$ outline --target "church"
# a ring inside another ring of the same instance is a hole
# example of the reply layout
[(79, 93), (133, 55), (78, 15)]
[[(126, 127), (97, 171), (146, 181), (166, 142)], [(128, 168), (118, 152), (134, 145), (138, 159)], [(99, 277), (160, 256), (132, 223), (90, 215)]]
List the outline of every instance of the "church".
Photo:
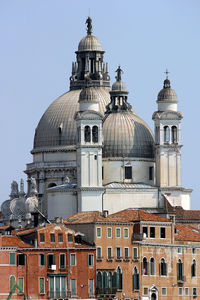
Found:
[(51, 221), (58, 217), (66, 218), (78, 212), (91, 211), (98, 211), (110, 214), (126, 209), (146, 209), (152, 212), (157, 212), (164, 207), (166, 199), (173, 208), (179, 206), (186, 210), (190, 210), (190, 197), (192, 190), (181, 186), (181, 127), (182, 113), (178, 111), (178, 99), (176, 93), (172, 88), (166, 71), (166, 77), (157, 97), (157, 111), (151, 113), (154, 124), (154, 134), (150, 128), (136, 113), (134, 109), (130, 104), (121, 66), (116, 67), (116, 81), (111, 85), (108, 70), (108, 65), (104, 60), (104, 51), (98, 38), (93, 35), (92, 21), (90, 17), (86, 20), (87, 28), (87, 35), (80, 40), (76, 53), (76, 60), (72, 64), (72, 68), (69, 91), (62, 95), (49, 106), (41, 118), (35, 132), (33, 148), (31, 152), (34, 162), (27, 164), (26, 172), (28, 180), (28, 191), (25, 195), (22, 182), (19, 191), (17, 183), (13, 184), (9, 200), (4, 201), (1, 207), (4, 221), (26, 219), (34, 210), (34, 206)]

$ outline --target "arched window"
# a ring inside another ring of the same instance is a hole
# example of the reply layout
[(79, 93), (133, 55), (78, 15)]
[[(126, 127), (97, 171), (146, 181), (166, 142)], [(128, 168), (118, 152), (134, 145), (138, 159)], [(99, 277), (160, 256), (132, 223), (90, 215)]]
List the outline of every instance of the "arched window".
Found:
[(112, 276), (112, 290), (115, 291), (117, 290), (117, 274), (115, 271)]
[(196, 276), (196, 261), (194, 258), (192, 263), (191, 270), (191, 276), (194, 277)]
[(107, 274), (104, 270), (103, 275), (103, 287), (105, 290), (108, 286), (108, 281)]
[(102, 274), (103, 273), (99, 272), (97, 274), (97, 289), (101, 289), (102, 287)]
[(91, 130), (89, 126), (85, 126), (84, 133), (85, 142), (91, 142)]
[(181, 260), (182, 259), (179, 259), (177, 265), (177, 280), (179, 281), (183, 281), (184, 273), (184, 266)]
[(94, 143), (98, 143), (98, 127), (97, 126), (93, 126), (92, 131), (92, 142)]
[(150, 275), (155, 275), (155, 262), (154, 258), (151, 258), (150, 261)]
[(172, 143), (177, 143), (178, 138), (177, 137), (177, 127), (176, 126), (172, 126), (172, 130), (171, 128), (172, 132)]
[(112, 287), (112, 274), (110, 271), (108, 274), (108, 288), (111, 289)]
[(14, 292), (14, 289), (16, 282), (15, 276), (11, 275), (13, 276), (10, 276), (9, 284), (10, 292)]
[(118, 267), (117, 270), (117, 289), (122, 290), (123, 275), (120, 267)]
[(170, 131), (168, 126), (164, 126), (164, 142), (169, 142), (170, 140)]
[(160, 270), (160, 275), (163, 276), (167, 276), (167, 263), (166, 263), (164, 258), (162, 258), (160, 264), (159, 268)]
[(139, 278), (140, 280), (139, 275), (139, 273), (137, 268), (135, 265), (133, 272), (133, 291), (141, 289), (140, 288), (140, 282)]
[(144, 257), (142, 263), (142, 274), (144, 275), (148, 275), (149, 273), (149, 265), (147, 261), (147, 259), (148, 258)]

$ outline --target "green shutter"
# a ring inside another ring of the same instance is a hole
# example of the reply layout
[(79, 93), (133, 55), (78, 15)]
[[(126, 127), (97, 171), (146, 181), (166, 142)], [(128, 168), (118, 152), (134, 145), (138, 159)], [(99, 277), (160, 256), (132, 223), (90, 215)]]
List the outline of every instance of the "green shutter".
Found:
[(10, 281), (9, 279), (10, 283), (9, 281), (10, 285), (10, 292), (15, 292), (15, 284), (16, 284), (15, 280), (15, 276), (11, 275), (13, 276), (10, 276)]
[(15, 265), (15, 253), (10, 253), (9, 256), (10, 261), (10, 265)]
[(19, 294), (20, 292), (20, 294), (23, 293), (24, 289), (24, 278), (18, 278)]

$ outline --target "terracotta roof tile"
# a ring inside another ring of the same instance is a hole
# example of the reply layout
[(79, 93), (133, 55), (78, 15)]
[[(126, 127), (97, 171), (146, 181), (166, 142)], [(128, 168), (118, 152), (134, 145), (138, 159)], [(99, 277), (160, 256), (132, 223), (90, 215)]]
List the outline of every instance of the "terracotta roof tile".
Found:
[(175, 208), (176, 215), (176, 219), (179, 220), (195, 220), (200, 222), (200, 210), (185, 210), (181, 207), (180, 206)]
[(5, 236), (1, 236), (0, 243), (1, 243), (1, 247), (10, 247), (8, 246), (23, 248), (33, 248), (33, 246), (29, 244), (24, 242), (19, 238), (17, 236), (9, 235), (11, 236), (7, 235), (3, 235)]
[(175, 235), (175, 241), (187, 241), (200, 242), (200, 230), (199, 230), (196, 228), (189, 225), (182, 225), (178, 224), (176, 225), (177, 233)]
[(83, 223), (90, 223), (103, 222), (107, 223), (108, 222), (113, 223), (120, 222), (124, 223), (138, 221), (144, 221), (165, 222), (171, 222), (169, 219), (158, 216), (155, 215), (141, 210), (136, 210), (128, 209), (106, 216), (108, 217), (104, 217), (101, 212), (94, 211), (86, 212), (81, 212), (77, 213), (66, 219), (64, 221), (65, 224), (76, 223), (78, 224)]

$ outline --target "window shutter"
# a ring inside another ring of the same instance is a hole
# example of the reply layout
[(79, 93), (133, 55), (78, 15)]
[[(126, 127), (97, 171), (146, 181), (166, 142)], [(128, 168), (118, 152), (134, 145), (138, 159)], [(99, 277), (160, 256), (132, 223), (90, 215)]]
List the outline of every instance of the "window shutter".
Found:
[(117, 274), (118, 273), (114, 272), (112, 278), (112, 286), (113, 288), (117, 288)]
[(145, 275), (149, 275), (149, 262), (147, 262), (146, 266), (146, 270), (147, 274)]
[(143, 276), (143, 262), (141, 262), (141, 273)]
[(53, 265), (55, 265), (55, 255), (53, 253)]
[(168, 266), (166, 262), (165, 264), (165, 273), (166, 277), (168, 273)]
[(161, 263), (159, 263), (159, 274), (161, 277)]
[(179, 281), (180, 276), (179, 263), (177, 263), (177, 278)]
[(44, 266), (46, 266), (46, 255), (44, 253)]

